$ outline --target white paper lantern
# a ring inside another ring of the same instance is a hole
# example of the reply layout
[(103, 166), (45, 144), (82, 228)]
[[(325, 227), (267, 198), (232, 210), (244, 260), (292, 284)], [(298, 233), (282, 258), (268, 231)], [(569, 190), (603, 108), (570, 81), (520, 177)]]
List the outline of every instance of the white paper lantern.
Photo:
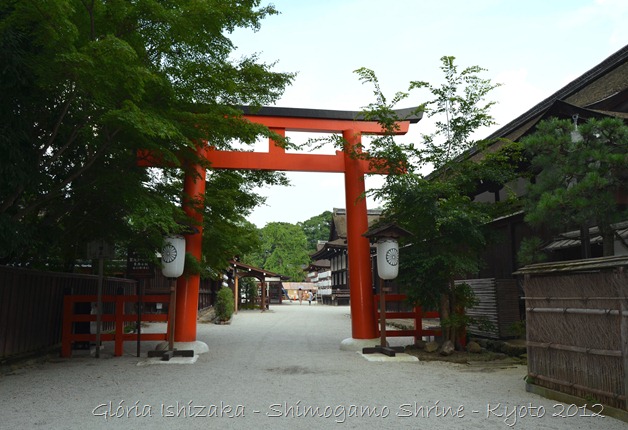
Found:
[(398, 274), (399, 252), (397, 239), (389, 238), (378, 239), (377, 246), (377, 266), (380, 279), (388, 280), (396, 278)]
[(162, 266), (162, 272), (165, 277), (172, 278), (178, 278), (183, 274), (185, 261), (185, 238), (182, 236), (169, 236), (164, 238), (164, 243), (161, 254)]

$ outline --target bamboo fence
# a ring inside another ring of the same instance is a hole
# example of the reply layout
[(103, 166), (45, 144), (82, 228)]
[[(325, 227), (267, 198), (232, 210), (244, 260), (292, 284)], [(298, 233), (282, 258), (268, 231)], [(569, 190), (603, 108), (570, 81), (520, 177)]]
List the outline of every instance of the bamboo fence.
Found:
[(545, 388), (624, 410), (628, 409), (626, 398), (628, 383), (628, 283), (628, 256), (531, 265), (521, 269), (516, 273), (524, 275), (524, 285), (528, 358), (528, 379), (529, 383)]

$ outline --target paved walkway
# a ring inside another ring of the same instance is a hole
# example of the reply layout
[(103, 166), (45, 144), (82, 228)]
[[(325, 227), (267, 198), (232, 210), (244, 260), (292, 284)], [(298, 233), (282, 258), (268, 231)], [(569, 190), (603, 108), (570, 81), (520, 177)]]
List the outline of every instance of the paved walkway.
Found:
[[(525, 367), (481, 369), (439, 362), (369, 362), (358, 353), (339, 350), (340, 341), (351, 336), (349, 308), (292, 303), (272, 307), (271, 312), (241, 311), (230, 325), (198, 324), (198, 339), (207, 343), (210, 351), (199, 356), (195, 364), (137, 365), (148, 359), (135, 357), (135, 344), (127, 343), (124, 357), (111, 357), (111, 344), (99, 359), (77, 353), (73, 359), (59, 359), (25, 368), (0, 377), (0, 428), (85, 429), (144, 429), (298, 429), (327, 428), (350, 429), (380, 428), (399, 429), (598, 429), (618, 430), (626, 428), (626, 424), (611, 418), (583, 417), (564, 418), (554, 417), (563, 407), (556, 402), (525, 392)], [(154, 348), (154, 344), (145, 343), (143, 351)]]

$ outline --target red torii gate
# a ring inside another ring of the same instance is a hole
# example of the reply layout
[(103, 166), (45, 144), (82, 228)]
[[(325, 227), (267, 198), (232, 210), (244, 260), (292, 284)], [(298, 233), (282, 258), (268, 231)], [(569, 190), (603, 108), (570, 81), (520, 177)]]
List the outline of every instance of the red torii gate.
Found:
[[(364, 173), (382, 173), (371, 168), (366, 160), (358, 159), (349, 155), (359, 150), (362, 134), (382, 135), (384, 131), (378, 122), (362, 119), (360, 112), (270, 107), (264, 107), (252, 113), (246, 113), (243, 117), (252, 122), (262, 124), (278, 135), (285, 137), (286, 131), (294, 131), (324, 133), (341, 133), (346, 143), (343, 151), (338, 151), (333, 155), (288, 153), (270, 138), (268, 152), (221, 151), (208, 146), (197, 146), (197, 155), (209, 161), (213, 169), (236, 169), (344, 173), (347, 222), (347, 236), (349, 259), (349, 277), (352, 339), (373, 339), (377, 337), (377, 328), (373, 308), (374, 302), (372, 288), (370, 245), (368, 239), (361, 235), (368, 230), (366, 199), (362, 198), (365, 191)], [(198, 223), (196, 232), (186, 236), (186, 252), (200, 260), (202, 249), (202, 211), (196, 209), (204, 203), (206, 173), (205, 168), (197, 164), (185, 173), (183, 207), (186, 213)], [(175, 342), (196, 342), (196, 322), (200, 279), (199, 274), (178, 278), (175, 329)], [(411, 115), (416, 108), (397, 110), (398, 118), (409, 117), (398, 122), (395, 134), (402, 135), (407, 133), (410, 123), (417, 123), (422, 115)], [(154, 166), (149, 157), (140, 159), (139, 164), (143, 166)]]

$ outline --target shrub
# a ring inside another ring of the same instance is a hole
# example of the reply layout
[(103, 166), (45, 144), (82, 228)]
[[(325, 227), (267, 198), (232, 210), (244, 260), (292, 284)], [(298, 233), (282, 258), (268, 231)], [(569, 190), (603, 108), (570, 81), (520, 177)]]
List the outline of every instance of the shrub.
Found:
[(228, 321), (231, 317), (234, 311), (234, 300), (232, 291), (228, 288), (222, 288), (218, 291), (217, 295), (215, 307), (216, 316), (219, 321)]
[(521, 320), (511, 324), (508, 328), (511, 335), (515, 336), (520, 339), (525, 339), (526, 337), (526, 322), (525, 320)]

